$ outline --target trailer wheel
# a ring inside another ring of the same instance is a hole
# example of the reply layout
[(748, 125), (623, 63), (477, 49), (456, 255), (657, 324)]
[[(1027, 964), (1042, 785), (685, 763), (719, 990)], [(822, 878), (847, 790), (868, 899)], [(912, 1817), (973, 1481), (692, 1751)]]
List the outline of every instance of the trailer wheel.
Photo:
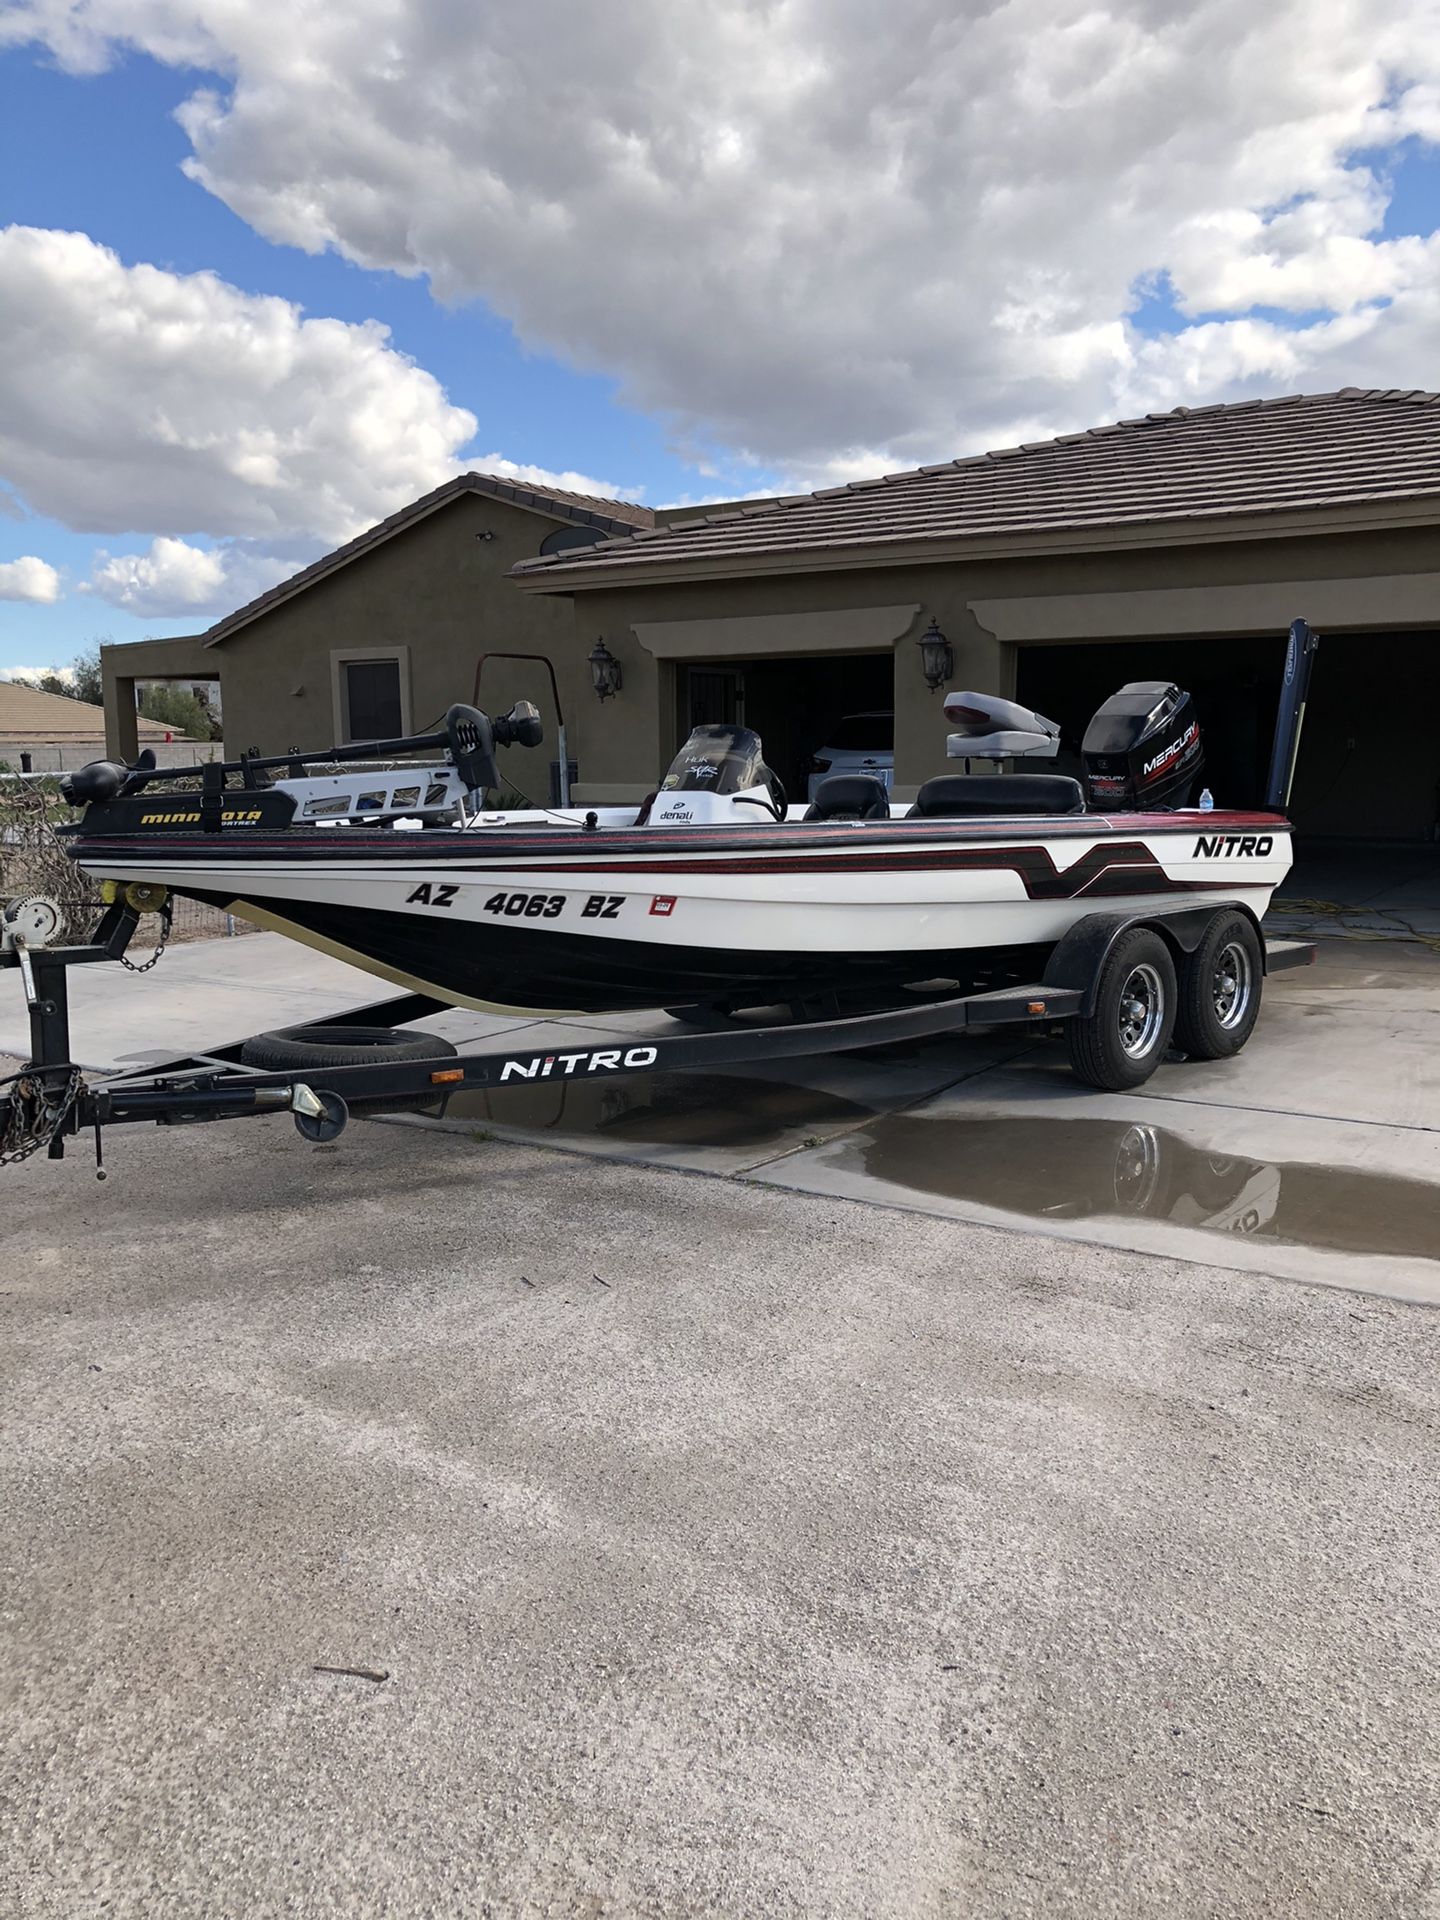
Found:
[[(312, 1025), (272, 1031), (245, 1041), (241, 1051), (242, 1064), (269, 1072), (293, 1072), (299, 1075), (317, 1075), (327, 1068), (380, 1064), (403, 1060), (439, 1059), (456, 1056), (456, 1046), (438, 1036), (370, 1026)], [(412, 1111), (434, 1106), (442, 1096), (437, 1092), (382, 1099), (347, 1098), (347, 1104), (356, 1113), (379, 1110)]]
[(1181, 962), (1174, 1042), (1193, 1059), (1209, 1060), (1233, 1057), (1247, 1042), (1259, 1015), (1263, 976), (1263, 960), (1259, 938), (1252, 922), (1241, 913), (1228, 909), (1216, 914), (1196, 949)]
[(1098, 979), (1093, 1013), (1067, 1023), (1071, 1068), (1085, 1083), (1104, 1091), (1122, 1091), (1144, 1084), (1163, 1057), (1174, 1025), (1177, 995), (1175, 968), (1168, 946), (1159, 934), (1139, 926), (1120, 935), (1108, 953)]

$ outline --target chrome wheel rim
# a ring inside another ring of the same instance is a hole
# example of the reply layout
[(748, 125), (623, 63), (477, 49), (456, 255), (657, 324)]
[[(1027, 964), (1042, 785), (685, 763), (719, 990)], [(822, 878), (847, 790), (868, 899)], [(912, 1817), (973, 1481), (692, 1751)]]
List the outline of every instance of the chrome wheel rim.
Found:
[(1127, 1128), (1117, 1148), (1113, 1174), (1114, 1195), (1120, 1208), (1129, 1213), (1144, 1213), (1148, 1211), (1156, 1190), (1160, 1168), (1160, 1141), (1154, 1128), (1136, 1123)]
[(1222, 1030), (1232, 1031), (1243, 1023), (1249, 1011), (1253, 990), (1253, 971), (1250, 954), (1244, 945), (1237, 940), (1226, 944), (1217, 955), (1211, 983), (1212, 1001), (1217, 1022)]
[(1154, 1049), (1164, 1020), (1165, 1006), (1163, 983), (1157, 970), (1147, 962), (1133, 968), (1124, 983), (1119, 997), (1118, 1030), (1122, 1050), (1131, 1059), (1141, 1059)]

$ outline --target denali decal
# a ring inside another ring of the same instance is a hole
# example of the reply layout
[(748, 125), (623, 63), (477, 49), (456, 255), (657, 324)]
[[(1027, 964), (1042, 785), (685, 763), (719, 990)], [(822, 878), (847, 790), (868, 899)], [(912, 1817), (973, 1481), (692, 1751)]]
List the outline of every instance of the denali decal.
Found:
[(1141, 776), (1147, 778), (1157, 771), (1162, 769), (1172, 760), (1189, 746), (1196, 736), (1199, 724), (1193, 721), (1180, 737), (1153, 759), (1145, 764)]
[(644, 1068), (653, 1064), (659, 1051), (653, 1046), (638, 1046), (627, 1049), (611, 1049), (531, 1057), (527, 1060), (506, 1060), (500, 1074), (501, 1083), (512, 1077), (530, 1080), (549, 1078), (558, 1066), (561, 1077), (572, 1077), (576, 1072), (614, 1071), (622, 1068)]
[(1193, 857), (1250, 856), (1265, 857), (1273, 850), (1273, 836), (1267, 835), (1201, 835), (1197, 838)]

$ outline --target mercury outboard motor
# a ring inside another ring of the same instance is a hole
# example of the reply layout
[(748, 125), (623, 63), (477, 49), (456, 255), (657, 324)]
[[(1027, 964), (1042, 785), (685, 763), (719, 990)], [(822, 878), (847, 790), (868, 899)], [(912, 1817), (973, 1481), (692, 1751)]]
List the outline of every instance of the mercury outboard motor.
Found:
[(1167, 682), (1128, 683), (1098, 709), (1085, 732), (1082, 747), (1087, 804), (1092, 811), (1109, 812), (1183, 808), (1189, 805), (1205, 761), (1192, 696)]

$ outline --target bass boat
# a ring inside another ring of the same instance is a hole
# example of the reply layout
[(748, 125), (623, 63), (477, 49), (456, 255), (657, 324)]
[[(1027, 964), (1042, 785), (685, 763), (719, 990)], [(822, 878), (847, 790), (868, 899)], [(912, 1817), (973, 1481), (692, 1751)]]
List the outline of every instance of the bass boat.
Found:
[(951, 693), (949, 754), (968, 770), (926, 781), (912, 805), (893, 805), (880, 782), (852, 775), (822, 780), (808, 808), (790, 807), (754, 733), (742, 727), (696, 727), (654, 793), (641, 806), (485, 811), (485, 793), (500, 787), (496, 748), (540, 744), (540, 717), (528, 702), (493, 720), (474, 706), (451, 707), (441, 732), (274, 759), (251, 756), (197, 770), (97, 761), (69, 777), (66, 797), (86, 811), (68, 833), (68, 850), (88, 874), (126, 889), (132, 904), (159, 904), (168, 892), (209, 903), (447, 1004), (538, 1013), (898, 1004), (919, 992), (972, 991), (989, 979), (1027, 976), (1087, 914), (1133, 907), (1232, 904), (1259, 920), (1291, 862), (1291, 827), (1282, 813), (1202, 811), (1192, 805), (1204, 762), (1191, 698), (1165, 682), (1128, 685), (1101, 708), (1083, 736), (1080, 778), (1028, 770), (972, 775), (967, 762), (1053, 758), (1059, 730), (1040, 715), (984, 694)]

